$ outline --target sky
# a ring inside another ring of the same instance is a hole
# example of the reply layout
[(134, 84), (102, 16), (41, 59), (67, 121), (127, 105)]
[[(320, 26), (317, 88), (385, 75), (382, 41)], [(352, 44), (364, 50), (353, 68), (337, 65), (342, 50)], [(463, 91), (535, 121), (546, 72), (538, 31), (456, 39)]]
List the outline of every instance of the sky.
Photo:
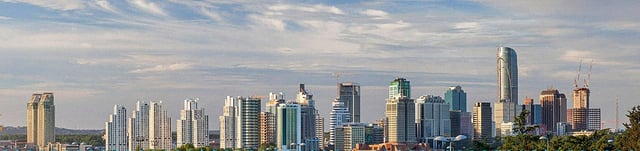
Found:
[[(580, 72), (583, 80), (589, 74), (589, 64), (593, 61), (590, 79), (591, 107), (602, 109), (602, 120), (606, 127), (615, 127), (615, 97), (620, 97), (620, 119), (632, 107), (640, 104), (636, 99), (640, 90), (640, 16), (640, 1), (618, 1), (612, 2), (595, 0), (577, 1), (459, 1), (363, 0), (343, 1), (338, 0), (264, 1), (242, 0), (229, 1), (213, 0), (68, 0), (62, 1), (40, 0), (0, 0), (0, 123), (6, 126), (26, 126), (26, 105), (32, 93), (53, 92), (55, 97), (57, 127), (80, 129), (102, 129), (115, 104), (125, 105), (131, 113), (136, 101), (164, 101), (173, 120), (177, 120), (183, 99), (198, 98), (209, 116), (210, 129), (217, 129), (225, 96), (267, 96), (269, 92), (284, 92), (288, 100), (294, 99), (299, 83), (305, 83), (307, 89), (312, 92), (320, 113), (326, 119), (330, 110), (331, 102), (336, 96), (336, 81), (360, 83), (362, 91), (362, 122), (372, 122), (384, 116), (384, 105), (389, 83), (396, 77), (403, 77), (411, 81), (413, 98), (423, 95), (443, 95), (450, 85), (460, 85), (467, 93), (469, 110), (475, 101), (495, 102), (497, 98), (496, 73), (496, 54), (498, 46), (507, 46), (515, 49), (518, 55), (520, 103), (527, 95), (537, 102), (541, 91), (550, 88), (555, 88), (571, 97), (574, 81)], [(578, 71), (582, 59), (582, 72)]]

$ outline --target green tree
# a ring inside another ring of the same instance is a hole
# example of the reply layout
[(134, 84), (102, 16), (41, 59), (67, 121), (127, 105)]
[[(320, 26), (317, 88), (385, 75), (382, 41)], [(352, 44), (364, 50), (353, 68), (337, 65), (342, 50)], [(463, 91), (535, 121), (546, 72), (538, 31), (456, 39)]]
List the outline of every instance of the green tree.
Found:
[(640, 106), (635, 106), (630, 110), (626, 116), (629, 118), (629, 123), (625, 123), (622, 125), (624, 125), (626, 129), (622, 134), (622, 136), (616, 137), (615, 142), (615, 146), (616, 150), (640, 150)]
[(258, 149), (258, 151), (266, 151), (268, 147), (269, 148), (271, 149), (269, 150), (274, 150), (275, 147), (276, 149), (276, 145), (273, 143), (263, 143), (263, 145), (262, 143)]
[(529, 112), (528, 110), (523, 110), (519, 115), (519, 116), (514, 119), (514, 127), (512, 130), (515, 135), (513, 136), (506, 136), (501, 138), (502, 145), (498, 148), (501, 150), (533, 150), (540, 149), (538, 144), (540, 136), (532, 135), (531, 134), (538, 126), (526, 126), (526, 120), (528, 116)]

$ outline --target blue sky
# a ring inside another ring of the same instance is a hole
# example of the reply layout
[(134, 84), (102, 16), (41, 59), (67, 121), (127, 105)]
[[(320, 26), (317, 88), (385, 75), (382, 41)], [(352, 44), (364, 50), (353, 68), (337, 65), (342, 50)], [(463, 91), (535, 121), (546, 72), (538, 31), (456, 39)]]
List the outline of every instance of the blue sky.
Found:
[(288, 99), (293, 99), (299, 83), (306, 83), (308, 88), (314, 95), (321, 114), (326, 117), (335, 94), (335, 71), (342, 74), (340, 81), (358, 82), (362, 85), (362, 107), (368, 109), (362, 121), (370, 122), (383, 117), (385, 97), (388, 83), (395, 77), (404, 77), (412, 82), (414, 97), (427, 94), (442, 95), (450, 85), (461, 85), (468, 94), (468, 104), (478, 101), (494, 102), (496, 98), (496, 50), (498, 46), (510, 46), (518, 51), (520, 100), (527, 96), (537, 99), (541, 90), (553, 87), (570, 96), (580, 61), (593, 62), (591, 106), (602, 108), (605, 127), (613, 127), (615, 111), (613, 104), (615, 96), (621, 96), (621, 111), (638, 105), (635, 92), (640, 91), (640, 74), (639, 57), (640, 19), (634, 14), (640, 14), (640, 1), (601, 2), (597, 1), (325, 1), (310, 0), (301, 1), (135, 0), (76, 0), (60, 1), (38, 0), (0, 0), (0, 111), (0, 123), (11, 126), (25, 125), (25, 106), (32, 93), (51, 91), (56, 95), (57, 127), (89, 129), (103, 129), (114, 104), (121, 104), (132, 110), (136, 100), (154, 101), (161, 100), (167, 104), (173, 119), (178, 119), (179, 106), (184, 99), (198, 97), (209, 114), (211, 129), (218, 129), (218, 116), (222, 114), (221, 107), (226, 96), (266, 95), (270, 92), (284, 91)]

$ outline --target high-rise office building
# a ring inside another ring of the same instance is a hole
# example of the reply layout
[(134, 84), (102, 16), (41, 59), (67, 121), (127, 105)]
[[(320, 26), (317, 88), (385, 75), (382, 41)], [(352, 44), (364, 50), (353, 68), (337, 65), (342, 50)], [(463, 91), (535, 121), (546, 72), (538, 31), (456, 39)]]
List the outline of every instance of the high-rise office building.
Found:
[(277, 133), (276, 146), (281, 150), (298, 149), (298, 145), (302, 144), (302, 136), (301, 132), (302, 126), (302, 120), (300, 106), (299, 104), (289, 103), (284, 104), (280, 104), (277, 109), (277, 118), (276, 116), (277, 122)]
[(204, 108), (198, 107), (198, 99), (188, 99), (184, 101), (183, 108), (180, 112), (180, 118), (177, 122), (177, 146), (181, 146), (187, 144), (191, 144), (198, 148), (208, 146), (209, 141), (208, 120), (208, 115), (205, 114)]
[(36, 145), (40, 148), (44, 147), (50, 143), (55, 143), (55, 111), (54, 98), (53, 93), (47, 92), (42, 94), (33, 94), (31, 99), (27, 106), (27, 143)]
[(237, 99), (236, 124), (236, 143), (235, 148), (252, 149), (257, 149), (260, 144), (260, 131), (259, 124), (261, 108), (261, 99), (254, 97), (238, 97)]
[(366, 125), (362, 123), (350, 123), (343, 125), (344, 131), (344, 136), (343, 134), (344, 140), (344, 144), (342, 149), (335, 149), (338, 150), (343, 150), (348, 151), (354, 149), (355, 149), (357, 144), (365, 144), (365, 137), (366, 139), (365, 131), (365, 127)]
[(341, 127), (345, 124), (349, 122), (350, 114), (348, 110), (344, 105), (343, 102), (336, 98), (332, 103), (332, 110), (330, 113), (329, 134), (330, 132), (329, 144), (334, 144), (334, 145), (338, 143), (338, 140), (336, 140), (336, 129)]
[(600, 109), (598, 108), (590, 108), (589, 103), (590, 105), (590, 89), (585, 87), (576, 87), (573, 91), (573, 109), (569, 109), (567, 112), (567, 118), (570, 125), (571, 125), (572, 131), (594, 130), (598, 130), (601, 128)]
[(275, 93), (271, 92), (270, 94), (269, 92), (269, 100), (266, 104), (266, 112), (272, 113), (274, 116), (275, 118), (275, 113), (276, 115), (278, 105), (281, 104), (285, 103), (284, 95), (285, 94), (281, 92), (279, 93)]
[(225, 149), (235, 149), (236, 139), (236, 122), (237, 100), (231, 96), (227, 96), (225, 100), (225, 104), (223, 108), (223, 115), (219, 117), (220, 123), (220, 148)]
[(412, 99), (402, 96), (404, 97), (396, 97), (386, 100), (386, 110), (385, 115), (386, 119), (386, 123), (385, 127), (386, 131), (386, 137), (385, 141), (392, 143), (416, 143), (416, 135), (415, 112), (415, 101)]
[(276, 139), (275, 135), (276, 131), (276, 120), (274, 114), (273, 114), (269, 112), (261, 112), (260, 115), (260, 144), (269, 144), (273, 143), (275, 144)]
[(390, 82), (389, 91), (389, 99), (391, 99), (395, 97), (402, 97), (411, 98), (411, 92), (410, 85), (410, 81), (409, 81), (404, 78), (397, 78)]
[(324, 126), (324, 118), (319, 115), (321, 114), (316, 113), (316, 121), (315, 125), (316, 137), (318, 138), (319, 142), (318, 141), (319, 149), (325, 149)]
[(351, 116), (349, 122), (360, 122), (360, 86), (356, 83), (347, 82), (343, 83), (340, 83), (339, 86), (339, 94), (338, 94), (340, 101), (344, 103), (345, 107), (349, 110)]
[(128, 126), (127, 130), (128, 138), (128, 151), (135, 151), (137, 147), (141, 150), (145, 150), (149, 149), (149, 127), (150, 129), (149, 120), (149, 111), (150, 107), (148, 103), (139, 101), (137, 101), (135, 111), (132, 112), (132, 117), (128, 119)]
[(500, 128), (502, 123), (514, 122), (515, 117), (517, 117), (517, 112), (516, 107), (518, 104), (518, 74), (517, 59), (517, 55), (514, 49), (507, 47), (499, 47), (497, 51), (497, 77), (498, 99), (494, 106), (494, 118), (496, 126), (496, 132), (500, 132)]
[(542, 108), (542, 123), (546, 131), (557, 131), (557, 126), (556, 128), (558, 122), (567, 122), (566, 116), (567, 110), (567, 100), (565, 94), (561, 93), (557, 90), (551, 89), (541, 91), (540, 99), (540, 103)]
[(465, 90), (462, 90), (461, 86), (451, 86), (445, 93), (444, 99), (445, 97), (445, 102), (449, 104), (450, 105), (450, 109), (448, 110), (459, 110), (463, 112), (467, 112), (467, 101), (466, 92), (463, 91)]
[(127, 111), (125, 107), (120, 105), (114, 105), (113, 112), (109, 117), (109, 121), (105, 123), (105, 146), (107, 151), (126, 151), (128, 147), (127, 136), (127, 118), (126, 113)]
[(473, 131), (472, 116), (471, 112), (463, 112), (459, 110), (452, 110), (450, 111), (449, 112), (450, 116), (451, 128), (451, 136), (465, 135), (469, 138), (473, 138)]
[(169, 116), (166, 108), (161, 101), (159, 102), (151, 102), (149, 106), (149, 149), (154, 149), (169, 150), (173, 149), (172, 138), (171, 118)]
[[(308, 140), (313, 140), (317, 139), (316, 137), (316, 133), (315, 129), (316, 125), (316, 115), (317, 111), (315, 108), (315, 100), (313, 100), (313, 95), (306, 89), (304, 84), (300, 84), (298, 93), (296, 98), (296, 102), (300, 105), (302, 125), (301, 131), (302, 141), (305, 142)], [(317, 148), (320, 146), (310, 146), (313, 144), (305, 144), (306, 147), (302, 148), (303, 151), (307, 151), (309, 149), (313, 148)]]
[(498, 90), (498, 102), (513, 102), (517, 105), (518, 95), (518, 77), (517, 56), (515, 50), (511, 48), (507, 47), (499, 47), (497, 55), (497, 68)]
[(476, 102), (473, 107), (473, 111), (472, 120), (474, 132), (473, 138), (474, 140), (478, 140), (486, 142), (490, 142), (492, 139), (493, 124), (492, 119), (492, 113), (491, 104), (488, 102)]
[(377, 124), (369, 124), (365, 126), (365, 144), (369, 145), (373, 144), (377, 144), (384, 143), (384, 128), (380, 126)]
[(451, 136), (451, 124), (449, 112), (450, 107), (441, 97), (437, 96), (427, 95), (429, 96), (421, 96), (416, 100), (415, 107), (415, 122), (417, 125), (417, 138), (419, 142), (430, 142), (437, 136)]
[(537, 125), (542, 124), (542, 107), (540, 104), (536, 104), (532, 103), (535, 101), (532, 98), (526, 97), (523, 103), (523, 105), (519, 105), (517, 111), (517, 115), (520, 115), (520, 111), (521, 112), (524, 110), (528, 110), (529, 112), (528, 117), (527, 115), (526, 123), (524, 124), (531, 125)]

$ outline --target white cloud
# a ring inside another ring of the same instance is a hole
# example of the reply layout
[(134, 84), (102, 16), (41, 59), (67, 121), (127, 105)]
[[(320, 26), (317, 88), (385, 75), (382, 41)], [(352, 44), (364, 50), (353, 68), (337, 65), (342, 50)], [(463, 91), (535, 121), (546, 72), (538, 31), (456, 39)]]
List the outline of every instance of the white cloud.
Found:
[(218, 22), (222, 22), (224, 20), (222, 16), (219, 14), (213, 11), (211, 11), (203, 7), (203, 8), (200, 9), (201, 13), (206, 16), (213, 20)]
[(13, 19), (11, 17), (1, 16), (0, 15), (0, 20), (6, 20)]
[(144, 0), (132, 0), (129, 2), (133, 4), (137, 7), (147, 12), (158, 15), (166, 16), (168, 14), (156, 3), (152, 2), (148, 2)]
[(370, 9), (366, 9), (366, 10), (360, 12), (360, 14), (372, 17), (375, 19), (384, 19), (388, 17), (388, 13), (381, 10)]
[(466, 30), (478, 30), (479, 28), (479, 24), (476, 22), (461, 22), (459, 23), (455, 23), (454, 27), (455, 29)]
[(26, 3), (46, 8), (50, 9), (59, 10), (72, 10), (81, 9), (85, 7), (83, 1), (79, 0), (3, 0), (6, 2), (17, 2)]
[(95, 0), (95, 4), (102, 9), (112, 12), (118, 12), (109, 2), (108, 0)]
[(307, 12), (322, 12), (336, 14), (341, 15), (345, 14), (342, 10), (334, 6), (319, 5), (321, 4), (310, 6), (300, 6), (283, 4), (279, 4), (277, 5), (273, 5), (267, 8), (270, 10), (275, 11), (282, 11), (291, 10)]
[(130, 72), (132, 73), (140, 73), (157, 72), (174, 71), (191, 69), (193, 65), (188, 63), (174, 63), (176, 64), (162, 65), (157, 65), (152, 67), (137, 69)]
[(249, 15), (249, 19), (253, 21), (255, 23), (261, 25), (266, 26), (272, 29), (279, 30), (277, 31), (282, 31), (286, 30), (286, 23), (282, 20), (271, 18), (267, 16), (263, 16), (257, 15), (253, 14), (255, 15)]

